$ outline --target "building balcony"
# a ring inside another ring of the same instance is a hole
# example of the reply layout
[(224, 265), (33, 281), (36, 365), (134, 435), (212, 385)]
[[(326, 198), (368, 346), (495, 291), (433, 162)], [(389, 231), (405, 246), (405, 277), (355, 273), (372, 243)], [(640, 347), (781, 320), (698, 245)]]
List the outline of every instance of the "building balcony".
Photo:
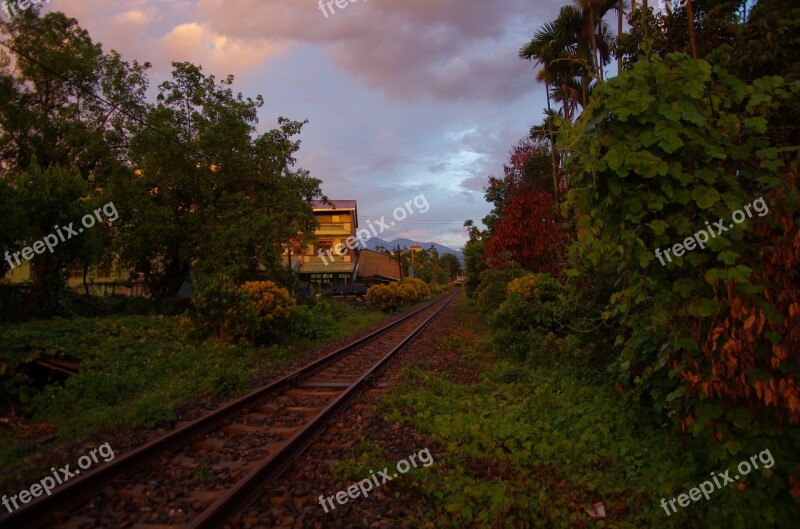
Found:
[(352, 235), (351, 227), (353, 226), (349, 223), (320, 223), (319, 226), (315, 232), (315, 234), (320, 235), (330, 234), (337, 235)]
[(353, 261), (351, 255), (338, 256), (334, 254), (332, 260), (329, 256), (325, 255), (325, 260), (317, 255), (311, 256), (302, 256), (302, 262), (305, 264), (314, 264), (335, 263), (352, 263)]

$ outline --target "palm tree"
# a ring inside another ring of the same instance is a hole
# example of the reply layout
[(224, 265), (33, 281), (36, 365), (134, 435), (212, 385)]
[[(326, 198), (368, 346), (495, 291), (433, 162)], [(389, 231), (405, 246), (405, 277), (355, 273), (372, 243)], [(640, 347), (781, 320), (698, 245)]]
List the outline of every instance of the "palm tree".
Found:
[(547, 69), (542, 68), (536, 72), (536, 78), (537, 82), (541, 82), (545, 84), (546, 91), (547, 111), (551, 111), (550, 85), (550, 80)]
[(598, 79), (602, 81), (602, 70), (597, 59), (596, 26), (595, 5), (599, 4), (600, 0), (573, 0), (576, 5), (583, 11), (585, 20), (584, 35), (588, 35), (592, 53), (592, 61), (598, 75)]
[(583, 38), (587, 39), (591, 47), (592, 55), (592, 60), (599, 81), (603, 82), (603, 69), (604, 61), (600, 54), (599, 46), (597, 40), (601, 33), (608, 33), (602, 28), (606, 25), (602, 20), (611, 9), (617, 9), (622, 0), (572, 0), (581, 9), (583, 17), (583, 29), (581, 33)]

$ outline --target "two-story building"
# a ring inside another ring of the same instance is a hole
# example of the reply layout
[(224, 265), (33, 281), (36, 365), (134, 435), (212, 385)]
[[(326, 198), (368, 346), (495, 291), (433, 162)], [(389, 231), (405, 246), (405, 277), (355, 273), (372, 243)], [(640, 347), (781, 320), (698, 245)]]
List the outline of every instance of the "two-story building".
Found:
[(353, 279), (358, 251), (348, 248), (347, 239), (355, 236), (358, 226), (357, 202), (353, 200), (332, 200), (328, 203), (316, 199), (312, 205), (318, 224), (315, 234), (314, 244), (307, 246), (303, 254), (290, 256), (291, 265), (300, 279), (318, 288), (326, 288), (331, 285), (349, 282)]

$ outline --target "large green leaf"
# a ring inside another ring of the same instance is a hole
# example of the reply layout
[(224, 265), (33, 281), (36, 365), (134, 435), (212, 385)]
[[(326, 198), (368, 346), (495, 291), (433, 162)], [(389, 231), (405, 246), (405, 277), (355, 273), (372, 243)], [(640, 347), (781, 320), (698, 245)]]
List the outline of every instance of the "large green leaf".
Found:
[(718, 191), (710, 186), (701, 185), (696, 187), (692, 193), (692, 198), (701, 209), (708, 209), (712, 207), (720, 201), (721, 197)]

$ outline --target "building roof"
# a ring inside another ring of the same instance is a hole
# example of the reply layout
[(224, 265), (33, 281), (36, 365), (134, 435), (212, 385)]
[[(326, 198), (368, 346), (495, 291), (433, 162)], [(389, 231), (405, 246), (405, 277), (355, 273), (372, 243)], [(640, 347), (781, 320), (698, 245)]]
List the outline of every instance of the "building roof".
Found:
[(321, 200), (312, 200), (311, 203), (314, 210), (353, 210), (357, 209), (357, 200), (329, 200), (329, 202), (333, 204), (325, 203)]

